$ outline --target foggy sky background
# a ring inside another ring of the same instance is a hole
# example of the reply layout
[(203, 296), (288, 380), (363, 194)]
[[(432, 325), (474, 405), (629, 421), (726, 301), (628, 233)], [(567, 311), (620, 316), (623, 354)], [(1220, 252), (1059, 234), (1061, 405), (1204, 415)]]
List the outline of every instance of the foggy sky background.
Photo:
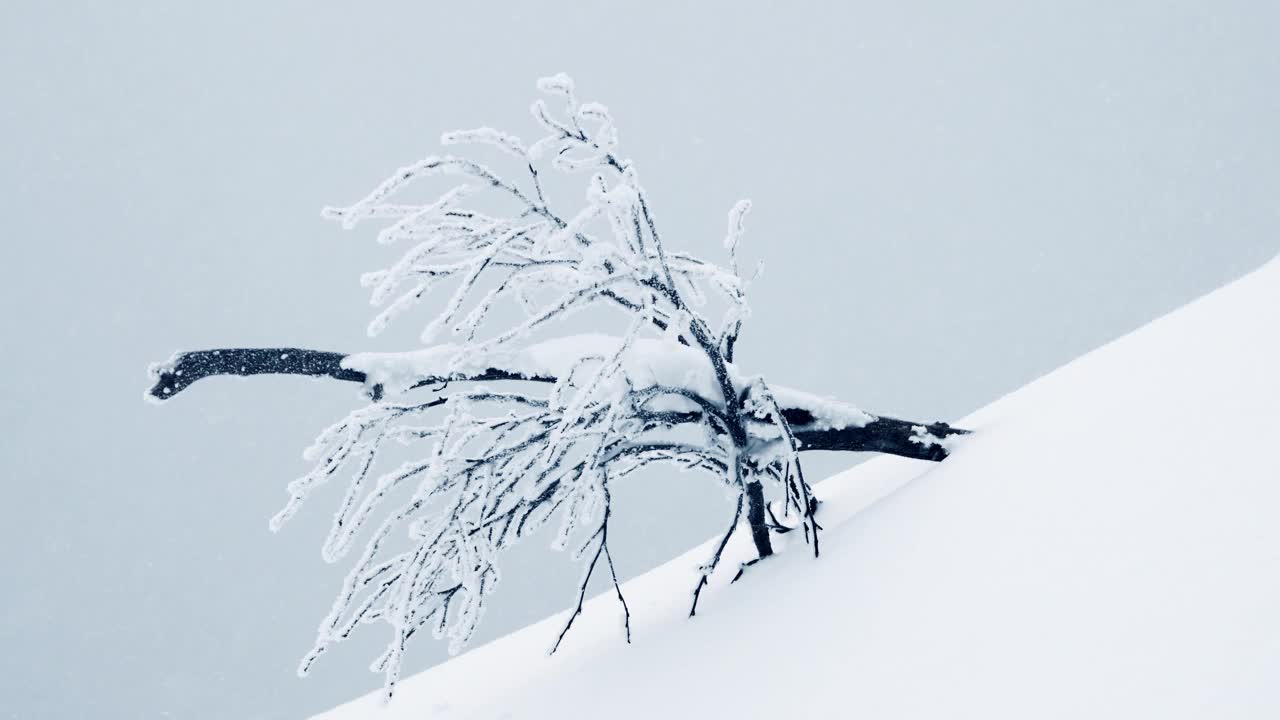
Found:
[[(365, 667), (384, 639), (379, 626), (322, 660), (306, 682), (292, 674), (345, 571), (320, 562), (318, 547), (337, 496), (317, 497), (280, 536), (266, 531), (313, 435), (360, 402), (353, 386), (291, 378), (206, 381), (163, 408), (142, 404), (146, 365), (182, 348), (292, 344), (345, 351), (405, 347), (417, 330), (372, 342), (363, 333), (371, 312), (357, 276), (398, 256), (372, 242), (372, 229), (346, 233), (318, 218), (321, 205), (353, 202), (391, 170), (436, 150), (440, 131), (489, 124), (532, 136), (533, 79), (564, 70), (575, 77), (582, 97), (607, 103), (621, 127), (622, 154), (636, 160), (670, 244), (714, 253), (735, 199), (753, 198), (743, 252), (766, 263), (739, 351), (741, 365), (774, 381), (854, 401), (871, 411), (924, 420), (955, 418), (1261, 264), (1279, 250), (1280, 9), (1269, 2), (923, 3), (424, 3), (6, 3), (0, 34), (0, 207), (3, 211), (0, 407), (0, 717), (293, 718), (321, 710), (381, 684)], [(625, 575), (641, 572), (714, 533), (726, 520), (723, 496), (707, 481), (675, 476), (621, 489), (617, 558)], [(570, 604), (578, 567), (539, 543), (510, 563), (477, 642), (493, 638)], [(429, 640), (411, 647), (411, 670), (443, 660), (445, 649)], [(856, 460), (839, 456), (810, 460), (816, 478)]]

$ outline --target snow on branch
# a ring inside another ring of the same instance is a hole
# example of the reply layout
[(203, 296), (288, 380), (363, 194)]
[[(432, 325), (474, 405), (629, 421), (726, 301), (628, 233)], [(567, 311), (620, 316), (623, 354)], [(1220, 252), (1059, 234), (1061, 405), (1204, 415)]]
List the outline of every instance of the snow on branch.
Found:
[[(396, 262), (361, 277), (379, 311), (367, 329), (375, 336), (439, 293), (420, 335), (427, 348), (409, 353), (351, 355), (325, 365), (326, 374), (361, 378), (375, 401), (323, 432), (307, 455), (314, 468), (290, 485), (290, 500), (271, 523), (278, 530), (323, 483), (340, 474), (347, 488), (321, 553), (329, 563), (344, 559), (361, 537), (364, 544), (300, 671), (362, 624), (380, 620), (392, 626), (392, 641), (373, 665), (393, 691), (408, 640), (425, 628), (457, 650), (470, 638), (499, 576), (500, 551), (555, 520), (554, 546), (586, 559), (578, 602), (603, 558), (628, 618), (608, 544), (609, 484), (655, 462), (708, 473), (741, 494), (772, 482), (790, 510), (813, 518), (794, 455), (755, 452), (777, 440), (752, 436), (748, 426), (760, 425), (743, 406), (751, 386), (730, 364), (733, 342), (749, 310), (735, 255), (748, 203), (739, 203), (729, 215), (729, 269), (665, 247), (647, 196), (630, 161), (617, 154), (618, 129), (607, 107), (578, 100), (572, 80), (560, 74), (537, 84), (555, 102), (537, 101), (531, 111), (542, 135), (531, 142), (489, 127), (444, 133), (443, 145), (493, 147), (513, 166), (512, 173), (460, 155), (434, 155), (398, 169), (358, 202), (323, 213), (348, 228), (379, 220), (378, 243), (405, 246)], [(609, 334), (545, 338), (560, 321), (592, 305), (612, 308), (621, 318)], [(586, 189), (578, 202), (555, 207), (548, 199), (543, 172), (585, 175)], [(179, 358), (153, 371), (165, 397), (190, 383), (180, 372), (200, 364)], [(442, 175), (460, 180), (433, 200), (419, 204), (401, 199), (409, 189)], [(407, 393), (430, 382), (464, 380), (468, 385), (427, 401), (409, 401)], [(417, 448), (417, 459), (378, 471), (380, 453), (393, 444)], [(499, 392), (474, 381), (536, 380)], [(770, 553), (766, 530), (753, 528), (761, 555)], [(391, 541), (395, 533), (408, 536), (409, 545)], [(816, 540), (817, 525), (809, 522), (805, 532)], [(787, 421), (775, 410), (774, 427)]]
[[(347, 228), (378, 222), (377, 243), (401, 248), (396, 260), (360, 278), (378, 310), (367, 329), (374, 336), (426, 306), (432, 310), (417, 322), (424, 348), (407, 352), (343, 354), (291, 348), (210, 350), (179, 354), (152, 369), (151, 399), (163, 402), (202, 377), (274, 373), (322, 376), (365, 384), (370, 402), (323, 431), (304, 455), (312, 469), (288, 485), (289, 500), (270, 523), (278, 531), (322, 485), (336, 479), (346, 486), (320, 553), (327, 563), (355, 559), (299, 670), (304, 675), (316, 659), (366, 624), (384, 623), (392, 637), (372, 666), (393, 693), (409, 641), (425, 630), (457, 652), (470, 640), (501, 577), (501, 552), (543, 528), (554, 528), (552, 547), (569, 551), (584, 567), (574, 610), (550, 650), (558, 648), (580, 612), (592, 576), (606, 568), (620, 604), (628, 641), (630, 615), (609, 547), (612, 484), (643, 468), (659, 465), (710, 475), (735, 497), (732, 520), (691, 595), (691, 614), (731, 535), (748, 531), (760, 560), (772, 554), (771, 535), (798, 531), (818, 554), (817, 505), (801, 468), (799, 452), (815, 449), (873, 449), (939, 461), (959, 430), (872, 416), (849, 405), (778, 387), (738, 371), (733, 350), (750, 311), (737, 253), (750, 204), (742, 200), (727, 214), (727, 268), (667, 246), (652, 206), (631, 161), (618, 154), (618, 127), (605, 105), (580, 101), (573, 81), (561, 74), (537, 82), (544, 95), (530, 109), (539, 133), (531, 142), (489, 126), (443, 134), (443, 145), (496, 151), (500, 166), (459, 155), (433, 155), (395, 170), (362, 199), (323, 213)], [(544, 180), (548, 172), (583, 177), (586, 186), (576, 202), (552, 204)], [(559, 332), (562, 321), (591, 307), (607, 308), (597, 335)], [(423, 203), (407, 197), (444, 177), (452, 178)]]

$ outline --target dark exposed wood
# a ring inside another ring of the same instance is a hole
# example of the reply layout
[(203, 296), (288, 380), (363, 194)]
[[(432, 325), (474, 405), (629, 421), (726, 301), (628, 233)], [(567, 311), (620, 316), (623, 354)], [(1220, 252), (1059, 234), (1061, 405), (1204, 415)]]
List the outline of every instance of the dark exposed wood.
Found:
[(783, 413), (803, 451), (810, 450), (878, 452), (931, 461), (940, 461), (948, 457), (948, 449), (937, 441), (969, 432), (941, 422), (926, 424), (881, 416), (864, 426), (850, 426), (838, 429), (814, 426), (812, 414), (801, 408), (783, 408)]
[(752, 539), (757, 551), (757, 557), (762, 558), (767, 557), (773, 554), (772, 545), (770, 539), (770, 528), (765, 516), (766, 507), (764, 497), (762, 484), (760, 480), (753, 480), (746, 483), (745, 488), (745, 494), (747, 502), (747, 519), (751, 531)]
[[(214, 349), (179, 353), (167, 363), (153, 366), (152, 372), (155, 382), (148, 392), (152, 398), (160, 401), (168, 400), (201, 378), (226, 375), (245, 376), (264, 374), (303, 375), (317, 377), (326, 376), (339, 380), (365, 384), (366, 374), (358, 370), (343, 368), (341, 364), (346, 355), (341, 353), (297, 348)], [(422, 377), (413, 387), (436, 385), (454, 380), (483, 381), (516, 380), (539, 382), (554, 382), (556, 378), (517, 373), (495, 368), (491, 368), (480, 373), (464, 376)], [(375, 400), (380, 398), (382, 388), (374, 386), (371, 390)]]
[(153, 366), (154, 384), (148, 392), (155, 400), (167, 400), (200, 379), (212, 376), (226, 375), (291, 374), (317, 377), (326, 376), (339, 380), (364, 383), (365, 373), (342, 368), (341, 363), (345, 356), (341, 353), (297, 348), (237, 348), (206, 350), (180, 353), (167, 363)]

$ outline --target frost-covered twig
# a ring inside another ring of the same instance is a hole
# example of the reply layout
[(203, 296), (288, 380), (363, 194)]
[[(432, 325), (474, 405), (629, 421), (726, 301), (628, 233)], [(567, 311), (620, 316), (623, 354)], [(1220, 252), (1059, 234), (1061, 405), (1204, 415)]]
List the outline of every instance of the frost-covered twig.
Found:
[(719, 565), (728, 542), (737, 530), (741, 517), (743, 505), (743, 495), (739, 494), (736, 501), (734, 515), (726, 531), (721, 537), (710, 559), (700, 569), (700, 576), (693, 591), (689, 617), (695, 617), (697, 605), (702, 590), (707, 584)]
[[(334, 639), (335, 620), (351, 615), (354, 597), (377, 562), (384, 529), (404, 522), (419, 543), (412, 555), (398, 561), (410, 574), (387, 572), (373, 603), (398, 631), (398, 640), (378, 664), (393, 686), (404, 641), (425, 619), (435, 617), (457, 646), (468, 637), (482, 605), (480, 589), (497, 581), (495, 553), (540, 526), (556, 511), (563, 518), (553, 545), (563, 547), (582, 524), (602, 518), (585, 543), (594, 546), (566, 633), (575, 620), (592, 574), (603, 555), (621, 595), (607, 542), (610, 466), (618, 478), (656, 461), (718, 473), (746, 504), (758, 552), (770, 554), (760, 481), (743, 475), (750, 440), (730, 356), (747, 300), (737, 273), (736, 242), (745, 205), (737, 206), (731, 271), (666, 248), (649, 201), (630, 162), (617, 154), (617, 127), (604, 105), (578, 102), (572, 80), (560, 75), (540, 81), (539, 88), (563, 104), (559, 114), (539, 100), (532, 113), (546, 135), (532, 143), (489, 127), (445, 134), (445, 144), (483, 144), (516, 159), (529, 176), (529, 189), (471, 158), (436, 155), (400, 169), (354, 205), (325, 212), (348, 228), (370, 219), (392, 220), (377, 236), (381, 243), (412, 243), (396, 263), (363, 276), (381, 310), (368, 329), (374, 335), (420, 303), (444, 282), (452, 284), (443, 305), (422, 331), (424, 343), (447, 331), (461, 343), (427, 350), (406, 366), (374, 359), (345, 359), (343, 368), (363, 372), (374, 399), (396, 395), (430, 381), (539, 379), (551, 385), (545, 393), (508, 398), (501, 415), (483, 419), (472, 412), (495, 401), (470, 391), (451, 395), (444, 422), (420, 427), (414, 407), (380, 401), (322, 437), (322, 462), (292, 487), (291, 502), (276, 520), (277, 527), (338, 466), (374, 457), (387, 440), (433, 443), (429, 456), (369, 481), (368, 464), (358, 465), (324, 551), (327, 559), (337, 559), (384, 499), (407, 483), (417, 483), (408, 500), (377, 530), (320, 633), (319, 651)], [(579, 346), (567, 352), (533, 352), (532, 337), (572, 314), (597, 303), (631, 314), (630, 329), (610, 349)], [(569, 212), (551, 207), (540, 174), (546, 156), (553, 171), (590, 173), (584, 204)], [(396, 197), (423, 179), (441, 175), (460, 175), (468, 182), (423, 205), (396, 203)], [(716, 336), (707, 317), (685, 298), (688, 292), (704, 307), (708, 297), (719, 297), (732, 331)], [(514, 205), (511, 214), (466, 207), (485, 188)], [(638, 345), (641, 334), (655, 332), (678, 351)], [(698, 445), (671, 436), (701, 425)], [(518, 416), (505, 408), (514, 401), (529, 410)]]
[[(532, 142), (488, 127), (445, 133), (442, 143), (494, 151), (498, 165), (459, 155), (434, 155), (398, 169), (356, 203), (324, 212), (347, 228), (378, 220), (377, 243), (402, 247), (397, 259), (361, 277), (378, 309), (367, 330), (374, 336), (430, 301), (433, 310), (422, 325), (423, 350), (348, 355), (294, 348), (212, 350), (182, 353), (151, 369), (151, 399), (166, 401), (200, 378), (218, 375), (297, 374), (363, 383), (370, 401), (321, 433), (305, 456), (312, 468), (289, 485), (289, 500), (270, 525), (279, 530), (325, 482), (344, 477), (346, 485), (320, 553), (328, 563), (356, 556), (299, 672), (363, 625), (380, 621), (392, 629), (391, 641), (371, 665), (393, 693), (410, 640), (426, 629), (456, 652), (471, 638), (500, 579), (500, 555), (523, 538), (553, 527), (553, 548), (575, 547), (584, 567), (574, 609), (551, 649), (554, 653), (581, 613), (590, 580), (603, 558), (623, 611), (625, 634), (630, 641), (630, 614), (609, 545), (610, 483), (657, 464), (711, 475), (734, 497), (733, 519), (694, 586), (690, 616), (733, 535), (745, 524), (759, 560), (773, 553), (771, 535), (801, 528), (817, 553), (816, 503), (800, 466), (799, 452), (816, 449), (873, 450), (935, 460), (945, 457), (956, 429), (873, 416), (847, 405), (773, 386), (738, 371), (734, 352), (749, 309), (738, 250), (750, 204), (743, 200), (728, 213), (727, 268), (670, 247), (632, 162), (619, 154), (617, 124), (603, 104), (579, 101), (573, 81), (559, 74), (537, 84), (548, 97), (531, 108), (541, 136)], [(585, 192), (576, 202), (553, 204), (548, 194), (548, 172), (586, 176)], [(608, 325), (600, 336), (557, 333), (563, 321), (593, 307), (613, 313), (579, 316)], [(456, 178), (421, 202), (405, 198), (440, 177)]]
[(611, 511), (607, 486), (603, 490), (605, 498), (604, 516), (598, 529), (587, 539), (587, 544), (595, 543), (595, 551), (585, 570), (580, 581), (576, 605), (558, 636), (550, 651), (551, 655), (557, 651), (577, 617), (582, 613), (583, 605), (590, 580), (602, 555), (606, 561), (614, 588), (623, 611), (625, 639), (629, 644), (631, 640), (630, 619), (630, 612), (621, 587), (608, 545), (608, 522)]

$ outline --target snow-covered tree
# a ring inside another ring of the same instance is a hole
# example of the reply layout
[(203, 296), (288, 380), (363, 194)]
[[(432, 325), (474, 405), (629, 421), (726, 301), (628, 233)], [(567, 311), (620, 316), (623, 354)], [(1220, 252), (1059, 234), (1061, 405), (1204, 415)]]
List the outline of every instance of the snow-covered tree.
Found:
[[(798, 453), (812, 449), (885, 452), (940, 461), (956, 429), (874, 416), (853, 406), (774, 385), (735, 363), (735, 347), (749, 312), (750, 283), (737, 254), (750, 204), (742, 200), (728, 212), (724, 267), (667, 245), (635, 165), (618, 154), (618, 129), (605, 105), (578, 100), (572, 80), (562, 74), (538, 82), (543, 95), (531, 108), (540, 136), (532, 143), (489, 127), (444, 134), (444, 145), (485, 146), (501, 154), (515, 176), (461, 155), (431, 156), (399, 169), (356, 203), (323, 213), (347, 228), (378, 222), (377, 242), (406, 248), (393, 264), (362, 277), (380, 311), (368, 327), (372, 336), (442, 292), (421, 335), (422, 348), (400, 353), (343, 354), (296, 348), (187, 351), (151, 368), (151, 399), (167, 400), (203, 376), (275, 373), (323, 376), (363, 383), (368, 402), (322, 432), (305, 454), (312, 469), (289, 485), (289, 501), (270, 523), (278, 530), (321, 484), (340, 476), (347, 485), (321, 552), (328, 563), (357, 555), (300, 671), (362, 624), (381, 621), (392, 626), (392, 640), (373, 666), (393, 691), (408, 641), (424, 629), (459, 650), (470, 638), (499, 579), (502, 551), (551, 523), (555, 548), (569, 548), (585, 565), (571, 627), (593, 574), (606, 572), (629, 619), (610, 548), (611, 488), (629, 474), (658, 463), (711, 476), (734, 497), (724, 534), (691, 591), (690, 615), (733, 533), (748, 532), (760, 559), (771, 555), (776, 533), (797, 532), (818, 555), (820, 525)], [(571, 200), (549, 198), (548, 172), (583, 178), (586, 190)], [(404, 199), (425, 182), (443, 176), (460, 183), (426, 202)], [(573, 314), (576, 323), (599, 325), (600, 334), (569, 334), (563, 329)]]

